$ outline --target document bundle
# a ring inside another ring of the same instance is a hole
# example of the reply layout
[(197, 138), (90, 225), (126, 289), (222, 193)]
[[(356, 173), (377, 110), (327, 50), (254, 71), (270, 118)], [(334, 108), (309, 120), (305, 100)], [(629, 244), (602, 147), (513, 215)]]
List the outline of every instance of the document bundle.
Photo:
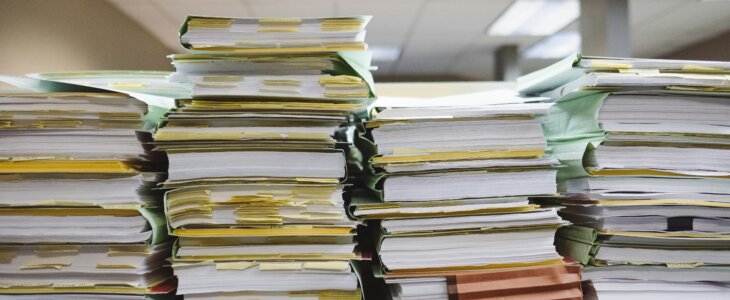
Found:
[(0, 256), (0, 298), (10, 295), (24, 299), (145, 299), (170, 295), (175, 289), (174, 276), (167, 260), (171, 254), (171, 243), (167, 239), (160, 193), (152, 190), (162, 178), (159, 156), (150, 151), (151, 134), (143, 130), (147, 105), (126, 95), (111, 93), (69, 93), (17, 93), (0, 95)]
[(372, 17), (366, 16), (322, 18), (237, 18), (190, 16), (183, 24), (180, 31), (180, 41), (183, 47), (195, 52), (255, 53), (343, 51), (349, 50), (360, 51), (366, 49), (365, 38), (365, 28)]
[(557, 253), (553, 243), (556, 230), (565, 224), (554, 208), (545, 208), (529, 203), (528, 196), (555, 195), (556, 189), (554, 165), (558, 162), (545, 155), (546, 142), (538, 117), (545, 112), (550, 104), (537, 103), (461, 106), (423, 106), (416, 104), (402, 107), (376, 107), (371, 120), (364, 123), (358, 141), (372, 173), (363, 187), (355, 191), (350, 209), (352, 214), (375, 224), (372, 234), (377, 248), (377, 275), (385, 278), (394, 299), (581, 299), (580, 278), (575, 264), (567, 263)]
[(179, 281), (178, 293), (190, 299), (361, 299), (359, 280), (350, 261), (361, 257), (355, 237), (359, 222), (347, 216), (344, 194), (348, 186), (348, 174), (358, 170), (348, 157), (357, 151), (352, 143), (351, 115), (367, 106), (374, 99), (369, 52), (340, 50), (364, 50), (364, 28), (370, 18), (248, 19), (189, 17), (181, 29), (181, 42), (191, 53), (170, 56), (176, 70), (167, 80), (191, 85), (191, 96), (177, 99), (176, 108), (169, 112), (154, 137), (157, 149), (167, 152), (169, 164), (168, 176), (162, 187), (166, 189), (165, 208), (170, 233), (178, 238), (173, 249), (174, 272)]
[(550, 150), (564, 164), (559, 173), (559, 198), (545, 199), (545, 202), (564, 206), (559, 215), (576, 225), (559, 230), (556, 243), (559, 252), (585, 264), (586, 293), (599, 299), (726, 299), (730, 294), (730, 234), (730, 93), (730, 62), (716, 62), (592, 57), (574, 56), (545, 69), (519, 78), (522, 93), (548, 95), (555, 103), (546, 114), (544, 126)]

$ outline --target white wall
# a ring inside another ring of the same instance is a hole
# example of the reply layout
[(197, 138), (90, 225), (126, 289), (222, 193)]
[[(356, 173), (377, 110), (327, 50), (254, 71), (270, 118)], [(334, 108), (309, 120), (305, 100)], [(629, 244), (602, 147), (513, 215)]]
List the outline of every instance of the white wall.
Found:
[(376, 93), (378, 96), (397, 97), (431, 98), (449, 96), (459, 94), (472, 93), (497, 89), (514, 89), (517, 83), (511, 82), (485, 81), (480, 81), (462, 82), (457, 81), (455, 82), (388, 82), (380, 83), (376, 82)]
[[(102, 69), (125, 69), (172, 70), (166, 55), (172, 53), (169, 49), (141, 27), (106, 1), (98, 0), (67, 0), (63, 1), (45, 0), (0, 0), (0, 73), (5, 74), (17, 75), (36, 72)], [(169, 34), (177, 35), (177, 31)]]

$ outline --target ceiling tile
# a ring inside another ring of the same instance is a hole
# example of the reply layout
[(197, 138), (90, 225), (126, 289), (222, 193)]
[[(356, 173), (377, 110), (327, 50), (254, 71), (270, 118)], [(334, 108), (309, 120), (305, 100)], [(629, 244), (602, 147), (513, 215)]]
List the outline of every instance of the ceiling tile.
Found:
[(347, 16), (354, 15), (370, 15), (374, 17), (367, 28), (368, 34), (372, 36), (384, 34), (404, 35), (409, 32), (417, 16), (419, 8), (426, 1), (420, 0), (418, 1), (384, 1), (380, 2), (376, 1), (365, 3), (361, 1), (340, 1), (336, 2), (336, 7), (338, 14)]
[(657, 57), (714, 36), (730, 29), (730, 22), (726, 21), (730, 19), (730, 2), (718, 1), (703, 2), (697, 1), (685, 1), (681, 6), (654, 17), (642, 26), (632, 27), (632, 34), (631, 41), (635, 56), (650, 57)]
[(336, 0), (310, 0), (306, 1), (294, 0), (241, 0), (244, 3), (254, 16), (261, 17), (326, 17), (335, 15), (335, 4)]
[(404, 52), (406, 54), (417, 54), (424, 53), (444, 55), (449, 56), (459, 52), (474, 41), (474, 36), (462, 35), (429, 34), (418, 34), (411, 37), (405, 47)]
[(447, 72), (458, 54), (463, 52), (474, 38), (464, 35), (415, 34), (409, 39), (407, 44), (402, 51), (401, 59), (397, 62), (396, 73), (400, 73), (407, 72), (411, 73), (415, 69), (424, 70), (429, 69), (443, 74)]
[(485, 33), (486, 29), (493, 21), (499, 15), (507, 8), (512, 1), (508, 0), (480, 1), (465, 1), (429, 1), (426, 5), (420, 18), (414, 29), (414, 34), (463, 34), (468, 35)]
[(640, 27), (652, 22), (654, 19), (674, 10), (678, 9), (683, 5), (687, 4), (688, 0), (631, 0), (629, 3), (629, 7), (630, 23), (633, 28)]
[(178, 22), (182, 23), (187, 15), (219, 16), (246, 17), (250, 16), (250, 14), (243, 3), (239, 0), (208, 0), (204, 1), (190, 0), (153, 0), (159, 7), (165, 11)]

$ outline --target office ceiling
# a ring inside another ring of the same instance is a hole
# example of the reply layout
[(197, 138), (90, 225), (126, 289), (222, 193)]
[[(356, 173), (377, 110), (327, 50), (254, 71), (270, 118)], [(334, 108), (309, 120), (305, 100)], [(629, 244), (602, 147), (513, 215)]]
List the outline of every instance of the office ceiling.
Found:
[[(257, 17), (277, 17), (355, 15), (369, 14), (374, 16), (367, 33), (366, 41), (372, 46), (395, 46), (401, 49), (399, 60), (388, 62), (374, 62), (380, 67), (375, 76), (386, 79), (401, 79), (458, 78), (464, 79), (487, 80), (493, 79), (493, 51), (502, 45), (515, 44), (524, 49), (542, 38), (512, 36), (504, 37), (493, 37), (486, 34), (486, 29), (510, 4), (513, 0), (209, 0), (205, 1), (187, 0), (107, 0), (149, 31), (174, 52), (184, 51), (178, 44), (177, 29), (188, 14), (220, 16)], [(634, 57), (658, 57), (719, 34), (730, 29), (730, 1), (670, 0), (630, 0), (631, 39)], [(521, 61), (522, 70), (526, 72), (546, 65), (551, 61), (533, 60)]]

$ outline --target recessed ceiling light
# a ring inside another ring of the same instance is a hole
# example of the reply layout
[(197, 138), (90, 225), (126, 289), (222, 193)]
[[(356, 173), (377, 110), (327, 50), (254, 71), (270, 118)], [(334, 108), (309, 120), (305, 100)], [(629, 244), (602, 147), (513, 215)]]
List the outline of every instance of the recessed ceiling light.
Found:
[(380, 61), (382, 62), (395, 61), (399, 59), (401, 53), (401, 49), (399, 47), (395, 46), (369, 45), (368, 49), (372, 52), (372, 57), (373, 61)]
[(580, 5), (578, 0), (515, 0), (499, 17), (488, 29), (487, 34), (494, 36), (544, 36), (551, 35), (561, 30), (578, 18), (580, 14)]
[(522, 57), (528, 59), (546, 59), (563, 58), (580, 51), (581, 43), (581, 38), (579, 32), (574, 30), (570, 30), (557, 33), (551, 36), (544, 38), (523, 51)]

